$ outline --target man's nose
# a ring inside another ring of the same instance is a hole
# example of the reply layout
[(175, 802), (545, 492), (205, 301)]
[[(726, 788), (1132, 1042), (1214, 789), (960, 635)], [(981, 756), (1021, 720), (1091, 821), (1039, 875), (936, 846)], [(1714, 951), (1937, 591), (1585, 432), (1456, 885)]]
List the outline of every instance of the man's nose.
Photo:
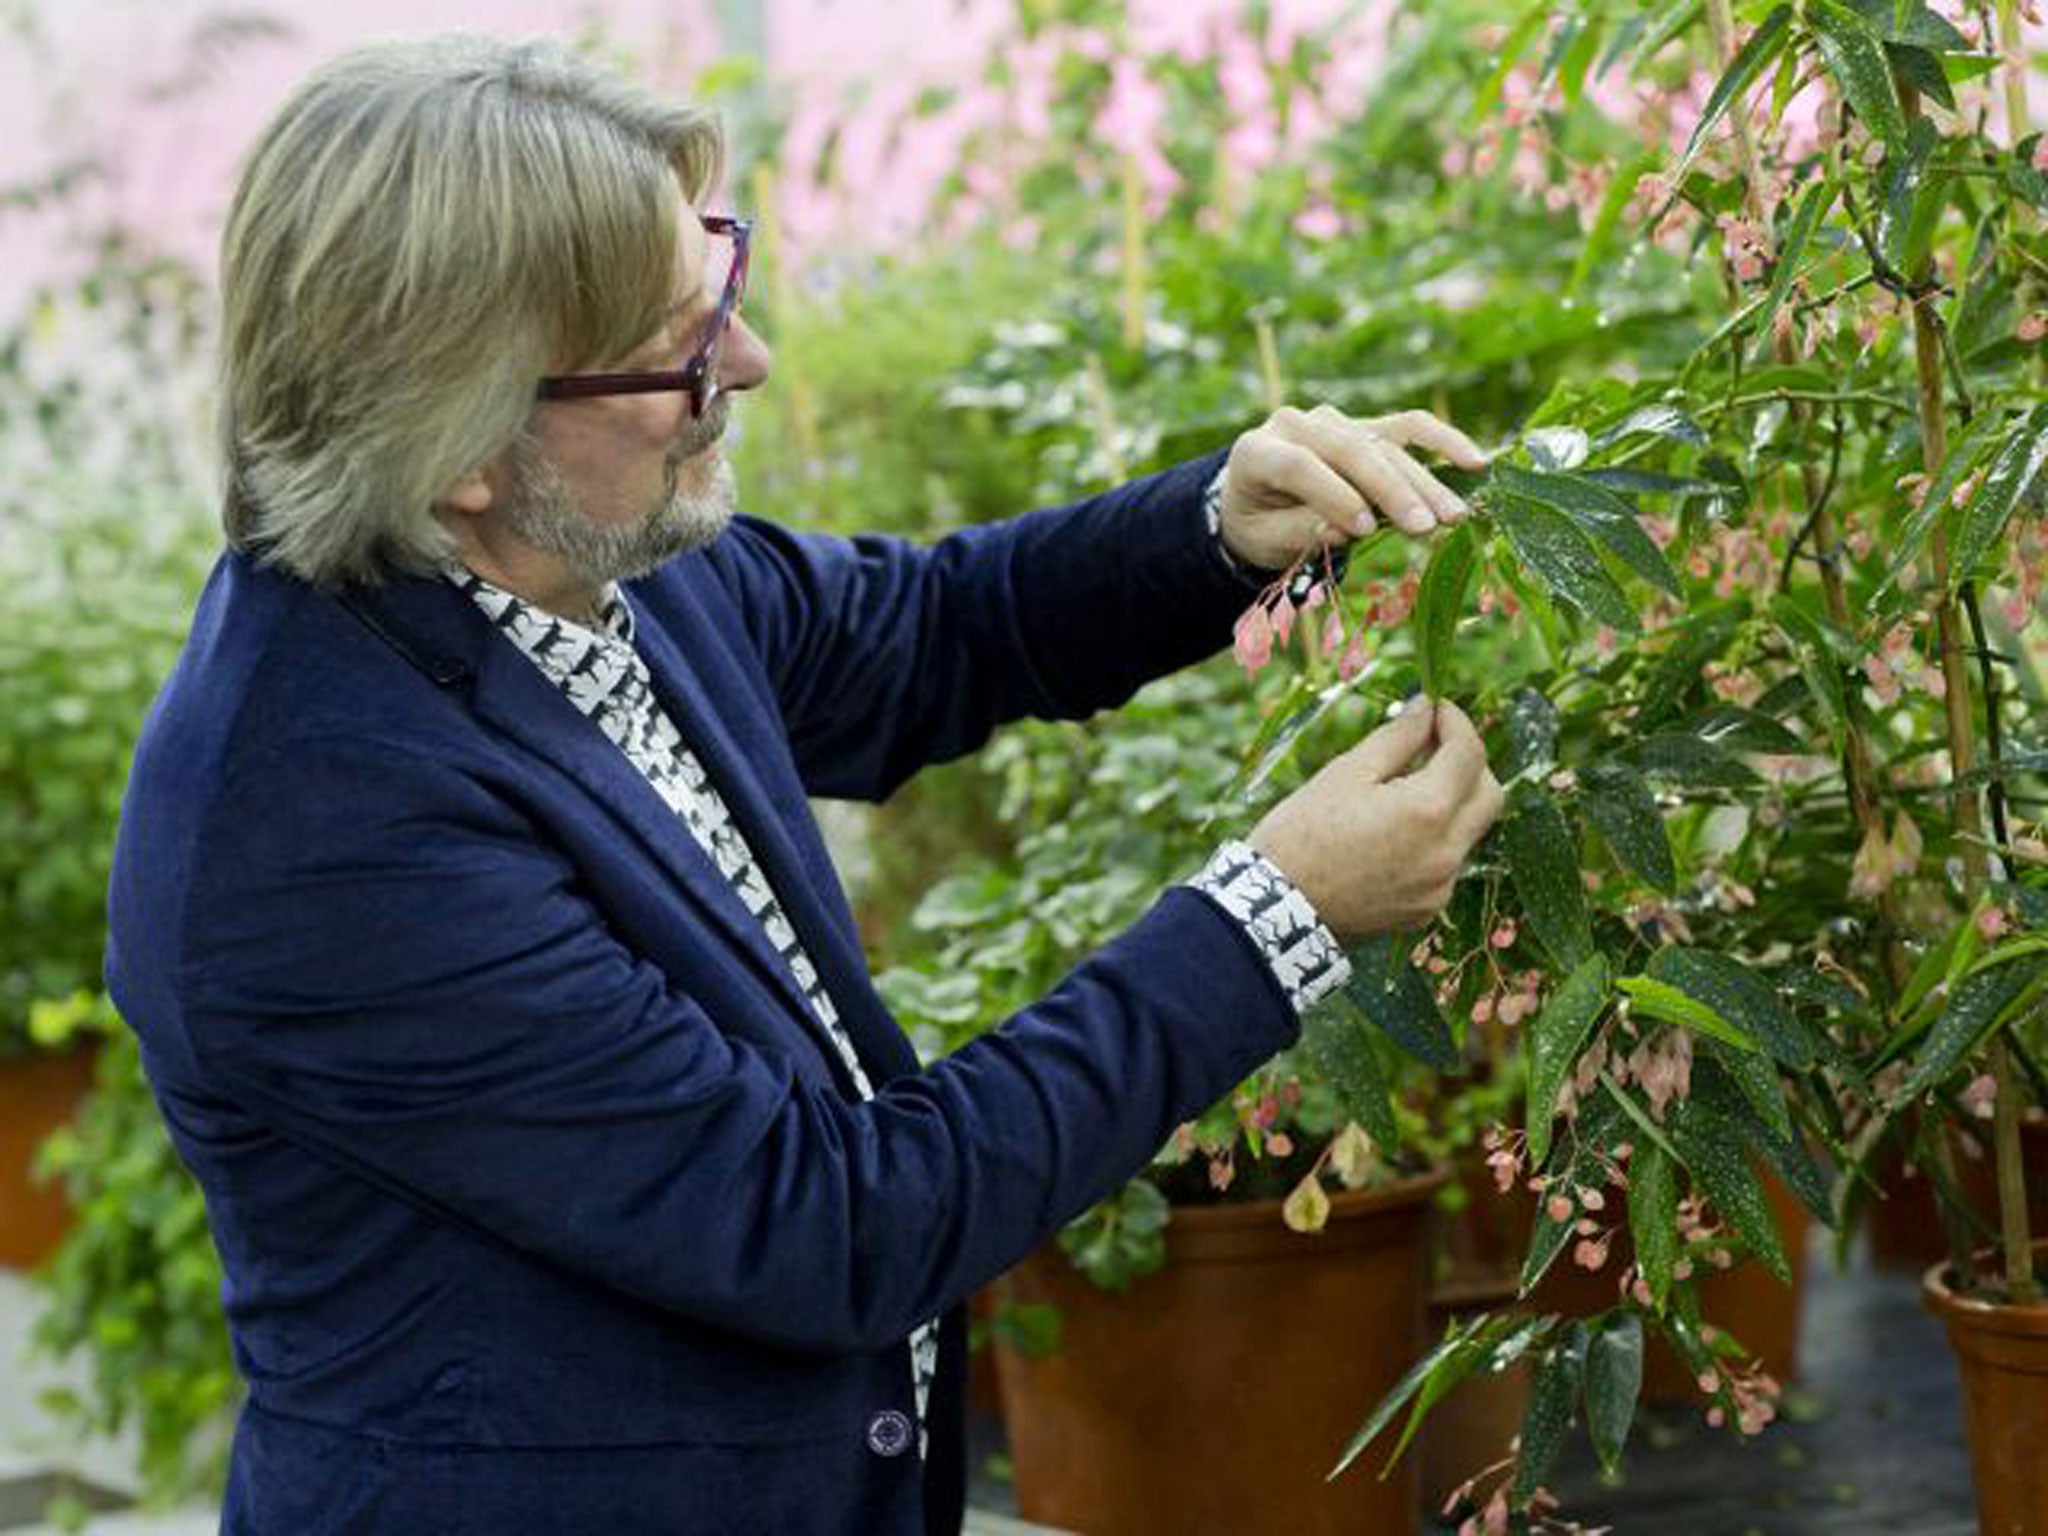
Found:
[(740, 316), (734, 314), (719, 349), (717, 369), (719, 390), (747, 390), (760, 386), (769, 376), (772, 358), (769, 346)]

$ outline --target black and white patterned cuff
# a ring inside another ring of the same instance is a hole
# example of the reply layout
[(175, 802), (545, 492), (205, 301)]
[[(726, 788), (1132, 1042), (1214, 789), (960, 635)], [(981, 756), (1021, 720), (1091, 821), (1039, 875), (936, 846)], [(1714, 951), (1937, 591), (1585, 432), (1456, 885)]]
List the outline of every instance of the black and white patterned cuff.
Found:
[[(1227, 466), (1215, 472), (1205, 488), (1202, 506), (1211, 547), (1226, 569), (1242, 581), (1262, 588), (1272, 583), (1282, 573), (1251, 565), (1232, 552), (1221, 534), (1221, 506)], [(1288, 596), (1298, 607), (1306, 599), (1309, 589), (1321, 580), (1334, 584), (1341, 579), (1348, 565), (1349, 547), (1340, 547), (1330, 551), (1326, 560), (1305, 565), (1296, 574), (1289, 587)]]
[(1352, 968), (1332, 932), (1324, 925), (1306, 896), (1268, 859), (1243, 842), (1234, 840), (1223, 843), (1200, 873), (1187, 883), (1212, 899), (1241, 924), (1256, 943), (1298, 1016), (1348, 981)]

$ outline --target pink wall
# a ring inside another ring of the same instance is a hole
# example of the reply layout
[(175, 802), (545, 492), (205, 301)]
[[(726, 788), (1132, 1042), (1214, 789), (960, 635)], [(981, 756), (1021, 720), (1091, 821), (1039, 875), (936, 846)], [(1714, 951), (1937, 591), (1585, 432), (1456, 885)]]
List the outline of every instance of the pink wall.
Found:
[[(298, 77), (319, 59), (371, 35), (461, 27), (505, 33), (575, 35), (596, 18), (642, 76), (684, 92), (720, 54), (712, 0), (206, 0), (31, 0), (43, 37), (32, 44), (0, 35), (0, 187), (17, 184), (75, 156), (97, 154), (109, 164), (111, 179), (54, 216), (0, 212), (0, 314), (12, 309), (38, 278), (60, 268), (81, 237), (115, 219), (174, 252), (208, 264), (240, 154)], [(984, 58), (1011, 13), (1011, 0), (762, 0), (773, 90), (791, 108), (790, 165), (808, 168), (829, 125), (859, 100), (839, 152), (845, 186), (858, 190), (853, 205), (824, 201), (793, 185), (784, 210), (798, 256), (871, 236), (899, 240), (919, 232), (923, 191), (978, 108), (970, 94)], [(273, 17), (287, 32), (214, 49), (204, 87), (167, 99), (156, 88), (184, 72), (200, 22), (220, 15)], [(1198, 39), (1210, 18), (1233, 11), (1236, 0), (1133, 0), (1134, 23), (1147, 43)], [(893, 116), (930, 84), (969, 89), (969, 99), (889, 160), (883, 146)], [(1283, 27), (1332, 11), (1339, 0), (1277, 0)]]

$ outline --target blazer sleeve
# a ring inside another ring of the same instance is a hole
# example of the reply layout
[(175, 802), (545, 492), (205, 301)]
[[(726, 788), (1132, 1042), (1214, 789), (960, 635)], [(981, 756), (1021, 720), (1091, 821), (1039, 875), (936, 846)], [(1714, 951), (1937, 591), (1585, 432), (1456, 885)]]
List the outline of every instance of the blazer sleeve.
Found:
[(1082, 501), (956, 532), (927, 547), (880, 535), (838, 540), (743, 517), (711, 550), (778, 696), (800, 773), (812, 794), (880, 800), (921, 767), (972, 751), (999, 725), (1024, 716), (1072, 720), (1121, 703), (1145, 683), (1212, 654), (1228, 640), (1233, 620), (1258, 589), (1221, 561), (1201, 515), (1202, 492), (1228, 455), (1222, 451)]
[(180, 995), (189, 1041), (210, 1082), (288, 1142), (438, 1219), (463, 1225), (653, 1304), (775, 1345), (829, 1353), (882, 1348), (971, 1292), (1142, 1166), (1172, 1131), (1295, 1037), (1295, 1016), (1244, 931), (1199, 894), (1177, 889), (1042, 1000), (943, 1062), (890, 1083), (866, 1104), (802, 1082), (779, 1054), (742, 1043), (610, 933), (565, 861), (512, 804), (462, 772), (394, 742), (321, 739), (255, 760), (225, 783), (202, 839), (181, 936)]

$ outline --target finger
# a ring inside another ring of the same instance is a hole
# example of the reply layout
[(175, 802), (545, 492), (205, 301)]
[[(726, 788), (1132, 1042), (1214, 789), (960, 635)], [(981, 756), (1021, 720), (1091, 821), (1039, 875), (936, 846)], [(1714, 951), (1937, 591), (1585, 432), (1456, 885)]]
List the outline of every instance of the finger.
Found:
[(1422, 447), (1465, 469), (1476, 470), (1485, 468), (1487, 457), (1471, 438), (1455, 427), (1426, 411), (1410, 410), (1374, 420), (1370, 425), (1387, 437), (1404, 445)]
[(1490, 770), (1483, 773), (1479, 785), (1463, 803), (1453, 820), (1451, 832), (1460, 847), (1468, 851), (1482, 839), (1505, 810), (1506, 794)]
[(1370, 531), (1373, 522), (1365, 499), (1351, 483), (1330, 466), (1312, 445), (1280, 437), (1267, 438), (1250, 466), (1267, 485), (1289, 497), (1347, 539)]
[(1410, 700), (1398, 714), (1371, 733), (1346, 755), (1350, 765), (1370, 782), (1382, 782), (1401, 775), (1418, 755), (1427, 748), (1434, 737), (1436, 716), (1427, 699)]
[(1379, 440), (1364, 424), (1350, 420), (1333, 409), (1325, 407), (1301, 418), (1293, 426), (1300, 439), (1395, 526), (1414, 534), (1428, 533), (1435, 525), (1435, 517), (1413, 484), (1392, 461), (1395, 451)]
[(1402, 472), (1417, 495), (1421, 497), (1437, 522), (1446, 524), (1455, 523), (1466, 515), (1469, 509), (1462, 499), (1440, 483), (1398, 446), (1383, 441), (1380, 451)]
[(1427, 765), (1413, 776), (1419, 787), (1448, 796), (1448, 805), (1462, 807), (1487, 769), (1484, 745), (1468, 717), (1456, 705), (1441, 700), (1435, 711), (1435, 732), (1437, 748)]

